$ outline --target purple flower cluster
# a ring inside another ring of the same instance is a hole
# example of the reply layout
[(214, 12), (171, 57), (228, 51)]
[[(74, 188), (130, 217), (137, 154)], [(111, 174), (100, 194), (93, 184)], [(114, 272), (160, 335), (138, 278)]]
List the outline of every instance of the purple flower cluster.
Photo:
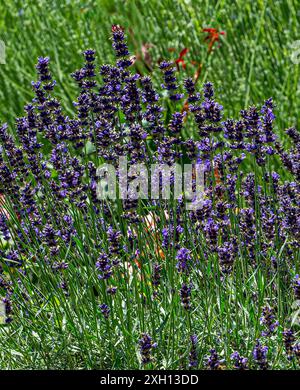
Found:
[(180, 248), (177, 253), (176, 257), (177, 261), (178, 261), (176, 265), (178, 272), (180, 272), (187, 273), (189, 269), (191, 260), (191, 256), (190, 252), (191, 251), (186, 248)]
[(293, 352), (295, 356), (298, 361), (298, 362), (300, 366), (300, 343), (296, 343), (298, 344), (295, 344), (293, 348)]
[(180, 290), (180, 296), (182, 305), (185, 310), (190, 310), (191, 308), (191, 301), (190, 303), (191, 297), (191, 286), (184, 283), (183, 283)]
[(231, 354), (231, 359), (233, 362), (234, 369), (239, 370), (247, 370), (248, 368), (248, 359), (244, 357), (240, 356), (240, 355), (236, 350), (235, 352)]
[(105, 319), (108, 319), (109, 318), (110, 310), (107, 304), (103, 304), (99, 305), (99, 307)]
[(260, 340), (257, 340), (256, 344), (253, 350), (253, 357), (255, 362), (261, 370), (266, 370), (268, 367), (268, 363), (267, 358), (268, 348), (267, 346), (263, 346), (260, 342)]
[(298, 300), (300, 300), (300, 275), (298, 274), (294, 277), (293, 282), (293, 286), (295, 297)]
[(274, 334), (275, 331), (279, 324), (279, 322), (275, 320), (274, 309), (268, 306), (265, 306), (262, 311), (262, 315), (260, 319), (261, 324), (265, 326), (266, 330), (265, 329), (262, 333), (262, 336), (269, 336), (273, 334)]
[(162, 88), (163, 88), (169, 91), (170, 95), (170, 99), (174, 101), (177, 101), (183, 98), (183, 94), (177, 93), (178, 88), (176, 76), (175, 77), (176, 68), (173, 63), (166, 61), (162, 61), (160, 64), (160, 69), (162, 70), (164, 78), (164, 84), (162, 84)]
[(283, 332), (283, 338), (285, 347), (286, 355), (287, 353), (287, 357), (290, 361), (293, 357), (294, 348), (295, 338), (294, 333), (292, 329), (285, 329)]
[(221, 359), (215, 349), (211, 349), (210, 351), (210, 355), (206, 357), (206, 365), (207, 369), (212, 370), (218, 370), (222, 369), (224, 361), (225, 360)]
[(4, 214), (0, 214), (0, 231), (4, 239), (4, 240), (8, 241), (10, 238), (10, 233), (7, 224), (7, 218)]
[(189, 355), (189, 367), (197, 367), (198, 365), (198, 356), (197, 349), (198, 339), (196, 335), (192, 335), (190, 338), (191, 342), (191, 347)]
[(109, 279), (114, 271), (112, 269), (113, 267), (111, 260), (107, 254), (105, 253), (101, 253), (96, 263), (96, 267), (100, 274), (98, 275), (99, 279)]
[(152, 360), (151, 353), (152, 349), (157, 347), (157, 343), (154, 343), (152, 339), (147, 333), (143, 333), (141, 338), (139, 341), (141, 358), (142, 360), (142, 364), (144, 365), (150, 363)]

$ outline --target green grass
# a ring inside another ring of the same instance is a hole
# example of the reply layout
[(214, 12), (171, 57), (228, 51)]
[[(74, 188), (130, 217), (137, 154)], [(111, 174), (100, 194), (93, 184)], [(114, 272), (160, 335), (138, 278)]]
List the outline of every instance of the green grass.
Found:
[[(161, 58), (176, 58), (182, 48), (186, 47), (190, 49), (186, 60), (202, 61), (205, 66), (199, 81), (208, 80), (214, 82), (217, 95), (226, 108), (225, 116), (235, 116), (242, 109), (250, 104), (260, 104), (265, 99), (272, 96), (277, 104), (277, 124), (279, 129), (299, 124), (297, 113), (300, 102), (299, 77), (299, 66), (292, 63), (292, 43), (299, 38), (299, 1), (237, 1), (230, 3), (223, 1), (155, 1), (151, 0), (135, 1), (106, 0), (92, 1), (40, 1), (8, 1), (0, 5), (0, 38), (5, 42), (7, 50), (6, 65), (0, 65), (0, 119), (12, 124), (17, 116), (21, 116), (24, 104), (31, 99), (30, 83), (34, 77), (34, 67), (38, 56), (50, 56), (52, 60), (51, 68), (59, 86), (58, 90), (68, 111), (73, 111), (72, 100), (75, 89), (74, 83), (68, 75), (77, 68), (81, 60), (81, 52), (86, 48), (91, 47), (96, 48), (100, 63), (108, 63), (112, 56), (108, 34), (111, 24), (120, 24), (133, 31), (135, 43), (130, 39), (130, 48), (133, 53), (145, 43), (155, 45), (151, 50), (154, 64)], [(207, 47), (203, 40), (205, 36), (201, 31), (203, 27), (216, 27), (226, 31), (226, 36), (222, 38), (221, 47), (217, 48), (208, 61), (206, 57)], [(188, 65), (187, 72), (182, 72), (182, 76), (194, 73), (194, 68)], [(157, 83), (161, 82), (158, 72), (154, 70)], [(172, 47), (176, 49), (175, 55), (167, 50)]]

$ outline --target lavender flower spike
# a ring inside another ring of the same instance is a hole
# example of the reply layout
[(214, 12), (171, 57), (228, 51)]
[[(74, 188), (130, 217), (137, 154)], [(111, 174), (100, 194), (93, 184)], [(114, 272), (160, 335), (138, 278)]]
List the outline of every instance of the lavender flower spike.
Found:
[(234, 365), (234, 369), (239, 370), (248, 370), (248, 359), (244, 357), (240, 356), (240, 355), (236, 350), (231, 356), (231, 360), (232, 360)]
[(143, 332), (141, 339), (139, 340), (140, 350), (142, 360), (142, 364), (144, 365), (149, 363), (152, 361), (151, 352), (152, 349), (157, 347), (157, 343), (153, 343), (152, 339), (148, 334), (144, 333)]
[(196, 367), (198, 366), (198, 362), (197, 349), (198, 339), (196, 335), (192, 335), (190, 338), (191, 342), (191, 349), (189, 355), (189, 367)]
[(266, 346), (262, 346), (259, 339), (257, 341), (253, 351), (253, 357), (256, 363), (259, 367), (262, 370), (266, 370), (268, 367), (267, 357), (268, 347)]

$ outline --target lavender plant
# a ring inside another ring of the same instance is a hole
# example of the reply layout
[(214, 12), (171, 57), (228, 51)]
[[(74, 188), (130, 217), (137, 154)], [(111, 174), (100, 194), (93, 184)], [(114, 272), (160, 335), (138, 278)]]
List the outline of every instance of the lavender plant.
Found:
[[(268, 98), (261, 109), (254, 107), (242, 110), (239, 120), (222, 118), (222, 106), (215, 100), (212, 83), (205, 83), (202, 92), (198, 92), (192, 79), (185, 80), (183, 89), (176, 80), (176, 69), (172, 63), (161, 62), (164, 94), (155, 91), (150, 79), (131, 72), (133, 61), (129, 54), (123, 29), (119, 26), (112, 26), (112, 45), (116, 55), (116, 64), (98, 66), (94, 49), (84, 51), (84, 66), (72, 74), (80, 92), (74, 103), (75, 116), (67, 116), (55, 94), (55, 84), (49, 68), (49, 58), (38, 58), (37, 80), (32, 83), (34, 98), (25, 108), (24, 116), (17, 119), (15, 131), (9, 131), (5, 124), (0, 127), (0, 191), (3, 196), (0, 219), (1, 244), (0, 290), (6, 313), (0, 330), (1, 368), (172, 368), (182, 367), (218, 369), (279, 368), (295, 368), (298, 360), (290, 358), (294, 354), (298, 359), (297, 324), (292, 323), (293, 301), (299, 296), (300, 178), (300, 142), (296, 129), (286, 130), (292, 146), (288, 151), (276, 135), (273, 100)], [(104, 162), (113, 164), (119, 177), (117, 161), (125, 155), (130, 164), (145, 163), (149, 167), (154, 162), (168, 165), (196, 161), (205, 167), (205, 187), (202, 207), (189, 211), (183, 197), (165, 199), (101, 199), (97, 194), (97, 168)], [(282, 329), (293, 326), (292, 336), (286, 332), (282, 341)], [(264, 336), (263, 345), (256, 339)], [(155, 347), (155, 360), (151, 355)]]

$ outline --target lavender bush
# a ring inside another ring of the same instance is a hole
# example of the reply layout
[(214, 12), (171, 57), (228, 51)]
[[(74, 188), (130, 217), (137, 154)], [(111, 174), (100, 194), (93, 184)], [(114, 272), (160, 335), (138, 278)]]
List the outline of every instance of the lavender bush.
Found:
[[(0, 289), (5, 312), (1, 329), (1, 368), (179, 368), (238, 369), (297, 368), (299, 356), (298, 321), (294, 314), (298, 309), (300, 214), (300, 135), (294, 128), (286, 130), (291, 146), (289, 152), (276, 136), (273, 99), (266, 100), (262, 108), (252, 107), (242, 111), (239, 120), (222, 119), (222, 107), (214, 98), (213, 86), (208, 81), (199, 93), (192, 79), (186, 79), (183, 87), (176, 81), (176, 69), (172, 63), (164, 61), (160, 64), (163, 82), (161, 94), (154, 90), (150, 77), (141, 77), (130, 72), (134, 59), (130, 57), (122, 27), (112, 26), (112, 43), (116, 56), (116, 64), (97, 67), (95, 50), (84, 51), (85, 65), (71, 75), (79, 87), (79, 95), (74, 104), (76, 111), (75, 117), (66, 116), (54, 93), (55, 83), (49, 69), (49, 58), (39, 58), (37, 66), (38, 80), (32, 83), (35, 98), (25, 108), (25, 116), (17, 119), (15, 129), (9, 131), (6, 124), (0, 127), (1, 257)], [(127, 199), (103, 200), (97, 196), (97, 167), (106, 162), (116, 166), (119, 156), (126, 156), (131, 164), (156, 162), (170, 165), (187, 161), (201, 163), (205, 168), (205, 188), (203, 206), (195, 211), (188, 211), (183, 196), (166, 200)]]

